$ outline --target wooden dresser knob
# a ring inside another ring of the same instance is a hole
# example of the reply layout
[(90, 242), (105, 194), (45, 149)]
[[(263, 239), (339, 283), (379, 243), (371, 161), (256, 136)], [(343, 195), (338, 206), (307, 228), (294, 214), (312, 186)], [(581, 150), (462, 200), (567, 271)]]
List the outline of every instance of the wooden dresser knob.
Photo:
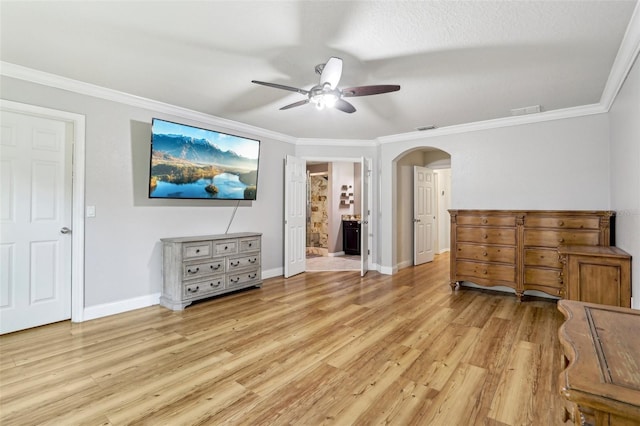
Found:
[(563, 243), (565, 241), (564, 238), (561, 237), (559, 240), (560, 243)]
[(483, 239), (487, 239), (488, 237), (487, 233), (486, 235), (485, 233), (483, 236)]
[(488, 257), (488, 253), (486, 251), (481, 254), (486, 257), (487, 255)]
[(558, 223), (558, 226), (563, 226), (564, 225), (564, 221), (560, 220)]

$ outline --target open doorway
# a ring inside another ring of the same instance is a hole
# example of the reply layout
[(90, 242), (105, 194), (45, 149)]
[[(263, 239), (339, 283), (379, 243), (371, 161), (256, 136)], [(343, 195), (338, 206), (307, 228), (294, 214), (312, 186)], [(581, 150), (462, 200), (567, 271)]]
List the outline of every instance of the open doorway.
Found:
[(358, 162), (338, 161), (307, 161), (306, 271), (361, 271), (361, 251), (360, 242), (362, 201), (361, 184), (362, 164)]
[(423, 147), (403, 153), (396, 160), (396, 191), (397, 195), (396, 214), (396, 257), (398, 269), (416, 264), (416, 246), (415, 242), (416, 228), (421, 222), (414, 209), (416, 201), (415, 178), (416, 167), (430, 170), (433, 174), (433, 231), (430, 235), (430, 244), (436, 256), (449, 251), (450, 247), (450, 218), (447, 210), (451, 208), (451, 155), (437, 148)]

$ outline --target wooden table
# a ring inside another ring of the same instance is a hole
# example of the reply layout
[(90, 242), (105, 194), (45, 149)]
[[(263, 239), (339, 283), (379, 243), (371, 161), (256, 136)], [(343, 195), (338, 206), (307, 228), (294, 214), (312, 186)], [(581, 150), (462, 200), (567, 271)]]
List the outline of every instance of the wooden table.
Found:
[(566, 320), (559, 330), (559, 338), (564, 350), (563, 366), (564, 370), (560, 377), (560, 393), (568, 400), (567, 409), (567, 417), (573, 419), (575, 424), (606, 425), (640, 425), (640, 310), (566, 300), (560, 300), (557, 307), (565, 316)]

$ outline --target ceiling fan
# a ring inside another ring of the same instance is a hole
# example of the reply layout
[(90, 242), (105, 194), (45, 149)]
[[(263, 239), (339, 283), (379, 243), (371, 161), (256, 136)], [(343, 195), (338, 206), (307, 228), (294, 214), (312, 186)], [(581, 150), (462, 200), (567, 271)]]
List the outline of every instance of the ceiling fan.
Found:
[(315, 67), (316, 74), (320, 74), (320, 83), (307, 90), (279, 84), (252, 80), (253, 83), (275, 88), (300, 93), (308, 98), (282, 107), (280, 110), (284, 110), (304, 105), (308, 103), (312, 103), (319, 109), (330, 108), (334, 107), (339, 110), (348, 113), (352, 113), (356, 111), (354, 106), (342, 98), (374, 95), (397, 91), (400, 89), (400, 85), (373, 85), (352, 87), (343, 89), (339, 89), (337, 86), (340, 80), (342, 72), (342, 59), (335, 57), (331, 57), (326, 64), (320, 64)]

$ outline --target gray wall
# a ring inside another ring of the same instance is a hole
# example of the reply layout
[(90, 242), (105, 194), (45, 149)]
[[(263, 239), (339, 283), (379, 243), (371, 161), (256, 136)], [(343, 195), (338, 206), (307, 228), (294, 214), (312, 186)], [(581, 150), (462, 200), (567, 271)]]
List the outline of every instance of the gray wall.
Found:
[(147, 199), (151, 119), (157, 117), (255, 138), (261, 139), (257, 201), (241, 203), (229, 232), (254, 231), (263, 233), (263, 267), (267, 276), (281, 274), (283, 264), (282, 227), (283, 207), (283, 159), (286, 154), (293, 154), (295, 146), (291, 144), (183, 118), (14, 79), (2, 77), (2, 98), (8, 100), (86, 115), (86, 204), (96, 206), (96, 217), (85, 220), (85, 308), (153, 294), (161, 291), (161, 253), (160, 238), (169, 237), (224, 233), (231, 217), (236, 202), (215, 202), (202, 200), (169, 202)]

